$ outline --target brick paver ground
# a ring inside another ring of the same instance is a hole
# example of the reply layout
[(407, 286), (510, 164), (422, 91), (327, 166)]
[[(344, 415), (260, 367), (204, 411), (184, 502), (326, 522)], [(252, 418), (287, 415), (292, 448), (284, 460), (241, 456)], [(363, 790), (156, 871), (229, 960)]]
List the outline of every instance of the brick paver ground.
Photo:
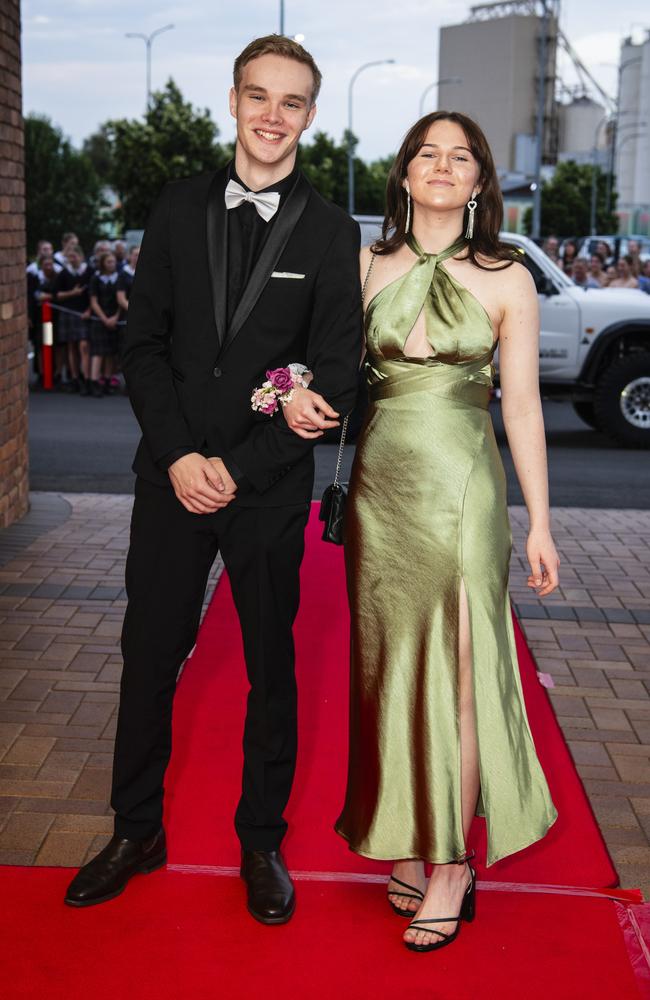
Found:
[[(125, 604), (123, 582), (131, 500), (128, 496), (38, 494), (30, 519), (0, 534), (0, 864), (78, 865), (105, 844), (113, 826), (108, 801), (112, 750), (121, 663), (119, 636)], [(511, 508), (515, 546), (510, 590), (539, 669), (553, 678), (552, 701), (624, 887), (639, 886), (650, 896), (650, 525), (650, 511), (555, 509), (554, 530), (562, 561), (562, 590), (543, 603), (526, 589), (524, 564), (525, 510)], [(210, 581), (213, 587), (221, 567), (216, 565)]]

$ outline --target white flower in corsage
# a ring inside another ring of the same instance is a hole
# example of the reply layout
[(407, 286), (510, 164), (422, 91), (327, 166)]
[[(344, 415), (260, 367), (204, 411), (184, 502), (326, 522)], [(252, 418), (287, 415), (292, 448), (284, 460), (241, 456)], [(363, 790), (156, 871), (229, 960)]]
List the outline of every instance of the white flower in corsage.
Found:
[(312, 378), (312, 374), (306, 366), (292, 362), (289, 366), (266, 371), (266, 378), (261, 387), (255, 389), (251, 397), (252, 409), (272, 416), (278, 409), (279, 403), (285, 404), (291, 402), (296, 387), (307, 388)]

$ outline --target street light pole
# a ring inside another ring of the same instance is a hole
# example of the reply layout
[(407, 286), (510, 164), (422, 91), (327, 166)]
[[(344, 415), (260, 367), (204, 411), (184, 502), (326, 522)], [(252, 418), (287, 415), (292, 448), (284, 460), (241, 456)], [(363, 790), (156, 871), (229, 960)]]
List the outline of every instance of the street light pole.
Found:
[(128, 38), (140, 38), (145, 41), (146, 49), (146, 82), (147, 94), (146, 109), (150, 109), (151, 99), (151, 52), (153, 40), (159, 35), (174, 28), (174, 24), (170, 24), (158, 29), (157, 29), (149, 35), (131, 32), (124, 34)]
[(419, 109), (419, 117), (422, 117), (424, 113), (424, 105), (426, 97), (431, 90), (441, 85), (454, 84), (462, 84), (462, 78), (454, 76), (454, 77), (439, 79), (430, 84), (423, 92), (420, 98)]
[(354, 211), (355, 192), (354, 187), (354, 162), (353, 131), (353, 86), (360, 73), (369, 68), (375, 66), (387, 64), (394, 64), (395, 60), (391, 58), (367, 62), (359, 67), (351, 77), (348, 88), (348, 212), (352, 215)]
[(279, 21), (279, 34), (284, 36), (285, 30), (285, 7), (284, 0), (280, 0)]

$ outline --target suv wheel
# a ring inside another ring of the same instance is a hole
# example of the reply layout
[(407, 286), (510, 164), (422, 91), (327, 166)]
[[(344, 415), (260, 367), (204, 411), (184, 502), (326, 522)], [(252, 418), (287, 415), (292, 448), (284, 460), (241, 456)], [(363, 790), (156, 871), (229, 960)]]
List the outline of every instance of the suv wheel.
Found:
[(578, 402), (574, 402), (573, 405), (574, 411), (581, 420), (590, 427), (594, 429), (598, 427), (595, 416), (594, 410), (594, 406), (593, 402), (582, 401)]
[(597, 385), (594, 400), (594, 413), (597, 424), (600, 429), (628, 447), (650, 448), (650, 353), (642, 352), (627, 356), (613, 363), (602, 375)]

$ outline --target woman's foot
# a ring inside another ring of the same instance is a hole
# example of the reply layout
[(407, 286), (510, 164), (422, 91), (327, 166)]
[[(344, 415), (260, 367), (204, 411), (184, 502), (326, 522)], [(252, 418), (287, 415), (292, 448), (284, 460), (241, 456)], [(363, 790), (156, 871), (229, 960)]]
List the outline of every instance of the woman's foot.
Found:
[[(472, 880), (470, 866), (466, 864), (434, 864), (424, 900), (417, 910), (416, 919), (436, 918), (460, 915), (465, 895)], [(402, 937), (407, 944), (425, 945), (440, 944), (444, 939), (441, 935), (450, 936), (455, 933), (460, 922), (452, 918), (449, 922), (430, 924), (431, 930), (413, 928), (409, 927)]]
[[(392, 874), (388, 884), (388, 899), (395, 906), (410, 913), (415, 914), (420, 906), (426, 889), (426, 881), (423, 862), (419, 860), (404, 860), (395, 862)], [(420, 893), (422, 897), (412, 899), (399, 894), (412, 891), (393, 881), (393, 876), (413, 888), (415, 896), (415, 891)]]

